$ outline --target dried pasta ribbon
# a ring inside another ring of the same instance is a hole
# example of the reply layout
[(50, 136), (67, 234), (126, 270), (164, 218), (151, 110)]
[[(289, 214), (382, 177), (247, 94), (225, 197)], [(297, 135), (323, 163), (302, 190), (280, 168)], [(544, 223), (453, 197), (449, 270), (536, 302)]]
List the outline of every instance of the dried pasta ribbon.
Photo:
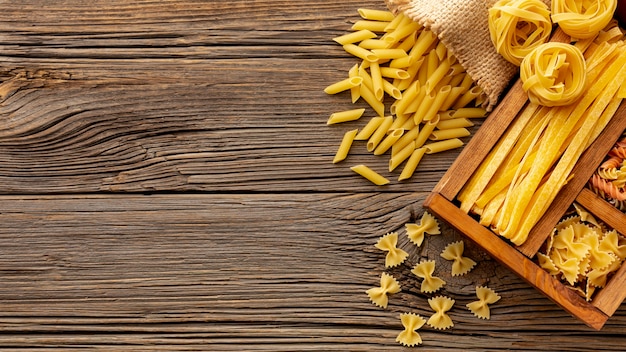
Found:
[(421, 286), (420, 291), (424, 293), (429, 293), (437, 291), (443, 286), (446, 282), (442, 279), (433, 275), (435, 268), (435, 260), (427, 260), (415, 265), (411, 272), (418, 277), (423, 279)]
[(540, 0), (500, 0), (493, 5), (489, 10), (488, 17), (490, 36), (497, 52), (503, 56), (506, 60), (519, 67), (524, 57), (539, 45), (548, 41), (552, 30), (552, 24), (550, 18), (550, 12), (546, 4)]
[(401, 313), (400, 317), (404, 330), (397, 335), (396, 341), (403, 345), (408, 347), (412, 347), (421, 344), (422, 342), (421, 336), (415, 331), (422, 327), (426, 323), (425, 319), (418, 315), (413, 313)]
[(495, 303), (501, 299), (501, 296), (491, 289), (487, 287), (477, 286), (476, 289), (476, 294), (478, 301), (471, 302), (466, 305), (469, 310), (477, 317), (481, 319), (490, 319), (490, 309), (489, 304)]
[(585, 91), (586, 75), (586, 63), (581, 50), (570, 44), (551, 42), (539, 46), (523, 59), (520, 68), (520, 77), (523, 83), (522, 87), (529, 94), (529, 100), (533, 103), (546, 106), (559, 106), (571, 104)]
[(407, 235), (412, 242), (420, 247), (423, 242), (425, 234), (436, 235), (441, 233), (439, 225), (435, 217), (428, 212), (424, 212), (420, 220), (419, 224), (413, 224), (409, 223), (405, 224)]
[(382, 250), (387, 252), (385, 260), (385, 267), (389, 268), (394, 267), (400, 264), (405, 261), (409, 254), (405, 251), (399, 248), (397, 248), (398, 234), (397, 232), (391, 232), (381, 237), (375, 245), (375, 247)]
[(475, 261), (467, 257), (463, 257), (464, 245), (464, 241), (459, 241), (448, 244), (441, 253), (440, 256), (447, 260), (453, 260), (452, 269), (452, 276), (458, 276), (463, 275), (469, 272), (476, 265)]
[(399, 282), (392, 276), (388, 274), (383, 272), (380, 279), (380, 287), (376, 287), (368, 289), (366, 293), (369, 297), (372, 303), (382, 308), (386, 308), (388, 304), (388, 294), (392, 294), (400, 292), (401, 290)]
[(440, 330), (447, 329), (453, 327), (453, 322), (447, 313), (453, 306), (456, 300), (443, 296), (440, 296), (428, 299), (429, 306), (436, 312), (428, 319), (427, 324), (433, 328)]
[(576, 39), (586, 39), (594, 36), (609, 24), (613, 16), (617, 6), (617, 0), (552, 0), (551, 5), (552, 21), (560, 26), (565, 33)]

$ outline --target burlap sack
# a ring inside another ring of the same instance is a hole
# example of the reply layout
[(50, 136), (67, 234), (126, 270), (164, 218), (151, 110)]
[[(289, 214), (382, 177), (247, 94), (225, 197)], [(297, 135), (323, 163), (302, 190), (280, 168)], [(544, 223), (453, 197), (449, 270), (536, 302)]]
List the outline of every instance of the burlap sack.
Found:
[(506, 88), (519, 71), (518, 67), (510, 63), (497, 53), (490, 39), (488, 24), (488, 9), (496, 0), (385, 0), (388, 7), (393, 13), (403, 12), (411, 18), (435, 33), (448, 49), (455, 54), (468, 73), (487, 95), (486, 107), (489, 111), (495, 106)]

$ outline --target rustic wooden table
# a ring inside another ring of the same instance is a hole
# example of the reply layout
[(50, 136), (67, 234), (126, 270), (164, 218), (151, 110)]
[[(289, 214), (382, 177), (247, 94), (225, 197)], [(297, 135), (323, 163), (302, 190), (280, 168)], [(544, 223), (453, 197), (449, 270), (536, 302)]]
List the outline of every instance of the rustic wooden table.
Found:
[[(461, 237), (446, 225), (442, 235), (429, 237), (420, 249), (401, 237), (400, 246), (411, 253), (407, 263), (391, 271), (403, 284), (403, 292), (393, 295), (386, 311), (371, 304), (364, 290), (377, 285), (385, 259), (373, 243), (386, 232), (403, 231), (405, 223), (421, 217), (423, 200), (458, 154), (454, 151), (424, 159), (412, 180), (377, 188), (354, 174), (348, 166), (362, 162), (382, 171), (389, 160), (357, 148), (343, 164), (330, 162), (345, 130), (356, 125), (326, 126), (328, 114), (351, 107), (346, 96), (327, 96), (321, 89), (344, 76), (355, 61), (330, 39), (347, 32), (360, 7), (384, 9), (383, 0), (305, 1), (89, 0), (85, 1), (0, 0), (0, 350), (24, 350), (345, 351), (406, 350), (394, 340), (402, 328), (398, 314), (410, 311), (428, 317), (432, 313), (410, 269), (422, 257), (436, 260), (447, 283), (442, 293), (457, 300), (450, 314), (456, 326), (444, 332), (422, 327), (423, 350), (624, 350), (626, 310), (620, 308), (599, 333), (583, 325), (469, 243), (465, 253), (480, 263), (470, 274), (457, 278), (445, 273), (450, 264), (438, 257), (443, 245)], [(492, 320), (479, 320), (464, 308), (474, 297), (475, 285), (490, 285), (503, 299), (492, 306)]]

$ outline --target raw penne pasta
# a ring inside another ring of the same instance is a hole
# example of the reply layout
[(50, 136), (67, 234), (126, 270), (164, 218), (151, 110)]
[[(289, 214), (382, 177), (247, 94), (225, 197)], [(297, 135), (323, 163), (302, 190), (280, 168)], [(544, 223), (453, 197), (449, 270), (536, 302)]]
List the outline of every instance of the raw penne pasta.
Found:
[(365, 29), (350, 33), (337, 37), (333, 38), (334, 41), (342, 45), (351, 44), (369, 39), (375, 38), (378, 36), (372, 31)]
[(417, 137), (415, 141), (415, 144), (416, 148), (422, 147), (429, 137), (434, 130), (436, 126), (439, 122), (438, 116), (436, 116), (436, 117), (428, 121), (424, 124)]
[(453, 149), (463, 146), (463, 141), (457, 138), (446, 140), (430, 143), (424, 145), (425, 153), (430, 154), (437, 153)]
[(351, 167), (351, 171), (352, 170), (376, 185), (381, 186), (389, 183), (389, 180), (383, 176), (366, 166), (362, 164)]
[(388, 49), (373, 49), (372, 52), (380, 59), (396, 59), (406, 57), (408, 56), (406, 52), (402, 49), (396, 48), (392, 48)]
[[(403, 148), (408, 144), (415, 141), (419, 133), (419, 126), (416, 126), (411, 129), (405, 132), (401, 138), (395, 143), (394, 142), (393, 148), (394, 148), (398, 150)], [(392, 155), (395, 154), (393, 149), (392, 150)]]
[(331, 114), (327, 122), (328, 125), (357, 120), (362, 116), (365, 110), (363, 107), (359, 109), (355, 109), (337, 112)]
[(369, 120), (369, 121), (360, 131), (355, 137), (354, 139), (357, 140), (368, 140), (371, 136), (378, 128), (381, 125), (385, 119), (384, 117), (374, 117)]
[(364, 85), (360, 85), (360, 95), (376, 112), (379, 116), (384, 116), (384, 112), (385, 110), (383, 102), (382, 102), (376, 98), (373, 92)]
[(438, 140), (436, 141), (442, 140), (465, 137), (470, 135), (470, 131), (465, 128), (461, 127), (459, 128), (455, 128), (440, 130), (436, 130), (432, 131), (428, 139), (433, 140)]
[[(414, 65), (417, 60), (415, 57), (410, 56), (406, 56), (400, 58), (394, 59), (390, 62), (389, 67), (390, 68), (406, 68), (411, 66)], [(405, 79), (409, 78), (410, 76), (408, 73)], [(417, 66), (416, 70), (419, 68)]]
[(383, 77), (393, 78), (406, 79), (410, 77), (408, 72), (404, 70), (398, 68), (388, 67), (380, 67), (380, 72)]
[(355, 137), (357, 135), (358, 129), (354, 129), (346, 132), (343, 137), (339, 147), (337, 151), (333, 160), (333, 163), (337, 163), (346, 159)]
[(459, 109), (467, 106), (475, 99), (483, 93), (481, 88), (477, 86), (475, 86), (469, 90), (459, 97), (457, 101), (452, 107), (454, 109)]
[(368, 20), (391, 22), (395, 17), (393, 13), (389, 11), (370, 9), (364, 8), (360, 8), (356, 10), (363, 19)]
[[(474, 123), (470, 120), (466, 118), (455, 118), (443, 120), (440, 117), (440, 120), (436, 127), (437, 129), (441, 130), (459, 128), (465, 128), (474, 126)], [(441, 116), (441, 114), (438, 115)]]
[(388, 81), (383, 79), (382, 81), (383, 87), (384, 92), (386, 93), (395, 99), (398, 100), (402, 98), (402, 93), (398, 88)]
[(390, 116), (385, 116), (383, 121), (378, 127), (374, 133), (369, 137), (367, 144), (367, 150), (372, 153), (387, 134), (391, 125), (393, 122), (393, 118)]
[(351, 28), (353, 30), (365, 30), (363, 29), (369, 30), (373, 32), (384, 32), (385, 28), (389, 25), (389, 22), (385, 21), (363, 20), (359, 20), (354, 23)]
[(398, 15), (393, 18), (385, 28), (384, 31), (386, 32), (390, 32), (394, 30), (405, 21), (406, 21), (411, 19), (404, 15), (401, 11)]
[(420, 25), (416, 22), (411, 22), (406, 25), (400, 26), (394, 30), (388, 33), (385, 40), (390, 43), (396, 43), (403, 39), (420, 28)]
[(456, 109), (452, 115), (453, 118), (481, 118), (485, 117), (487, 113), (485, 109), (483, 108), (470, 108), (464, 107), (466, 108), (460, 108)]
[(429, 121), (435, 117), (442, 106), (444, 101), (445, 101), (451, 90), (450, 86), (447, 85), (442, 87), (437, 91), (435, 96), (431, 104), (425, 114), (422, 118), (423, 121)]
[(398, 181), (406, 180), (412, 176), (426, 151), (426, 148), (416, 148), (412, 153), (405, 165), (401, 173), (398, 178)]
[(392, 153), (392, 155), (389, 161), (389, 172), (393, 171), (403, 162), (410, 157), (415, 149), (415, 145), (414, 141), (411, 141), (396, 153)]
[(450, 67), (449, 63), (445, 60), (438, 63), (436, 68), (433, 72), (428, 75), (428, 79), (425, 83), (427, 93), (431, 93), (437, 85), (449, 71)]
[(381, 101), (384, 95), (383, 82), (383, 78), (381, 74), (380, 69), (378, 62), (370, 62), (370, 74), (372, 78), (372, 90), (377, 100)]
[[(354, 103), (360, 98), (360, 90), (359, 86), (355, 86), (350, 88), (351, 98), (351, 102)], [(356, 65), (352, 66), (348, 73), (349, 78), (357, 77), (361, 78), (361, 83), (362, 81), (362, 77), (359, 77), (358, 73), (358, 69), (359, 65), (355, 64)]]
[(345, 79), (330, 85), (325, 88), (324, 92), (328, 94), (336, 94), (352, 88), (357, 87), (362, 83), (363, 79), (360, 77), (349, 77)]
[(346, 52), (351, 54), (364, 60), (370, 62), (377, 62), (379, 58), (378, 57), (378, 56), (371, 52), (371, 51), (355, 45), (353, 44), (346, 44), (342, 46)]
[(370, 50), (377, 49), (385, 49), (389, 47), (389, 43), (379, 39), (366, 39), (361, 41), (358, 45), (359, 47)]
[(400, 128), (394, 130), (390, 133), (378, 144), (374, 150), (374, 155), (381, 155), (391, 148), (392, 145), (403, 135), (404, 131), (404, 130)]

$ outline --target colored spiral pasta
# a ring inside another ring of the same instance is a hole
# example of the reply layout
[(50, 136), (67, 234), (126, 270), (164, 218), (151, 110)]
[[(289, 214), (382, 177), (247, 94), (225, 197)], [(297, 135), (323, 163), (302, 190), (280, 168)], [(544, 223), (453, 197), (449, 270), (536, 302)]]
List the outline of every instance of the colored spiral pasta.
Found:
[(520, 67), (520, 75), (523, 85), (523, 89), (528, 93), (530, 102), (546, 106), (558, 106), (570, 104), (576, 100), (584, 91), (586, 78), (586, 63), (581, 51), (573, 45), (563, 43), (551, 42), (540, 45), (524, 58)]
[(540, 0), (500, 0), (493, 5), (489, 10), (489, 27), (491, 40), (495, 46), (497, 52), (503, 56), (506, 60), (518, 66), (520, 65), (524, 57), (539, 45), (548, 41), (552, 30), (552, 24), (550, 18), (550, 12), (547, 6)]
[(617, 0), (552, 0), (551, 5), (551, 17), (553, 22), (559, 25), (564, 32), (576, 39), (584, 39), (593, 37), (608, 24), (612, 19), (617, 6)]

